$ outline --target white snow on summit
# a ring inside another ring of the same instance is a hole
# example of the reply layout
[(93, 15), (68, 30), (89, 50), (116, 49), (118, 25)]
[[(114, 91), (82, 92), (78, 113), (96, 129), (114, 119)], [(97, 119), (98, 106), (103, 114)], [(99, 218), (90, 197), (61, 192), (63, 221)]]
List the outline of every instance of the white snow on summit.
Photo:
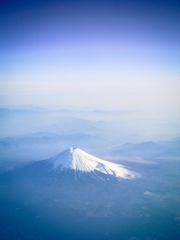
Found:
[(78, 170), (84, 172), (91, 172), (98, 171), (107, 174), (113, 175), (118, 178), (122, 178), (131, 179), (141, 176), (139, 174), (131, 171), (127, 170), (124, 166), (107, 161), (98, 158), (86, 153), (78, 148), (72, 148), (72, 147), (55, 156), (48, 160), (54, 164), (53, 169), (58, 171), (62, 171), (64, 169), (69, 169)]

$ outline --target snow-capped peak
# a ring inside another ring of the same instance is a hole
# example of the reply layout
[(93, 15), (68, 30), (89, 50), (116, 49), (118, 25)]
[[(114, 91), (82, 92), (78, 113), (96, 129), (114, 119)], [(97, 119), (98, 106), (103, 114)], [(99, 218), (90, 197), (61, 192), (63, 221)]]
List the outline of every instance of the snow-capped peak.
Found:
[(53, 164), (53, 169), (59, 171), (63, 170), (64, 169), (69, 169), (76, 170), (84, 172), (93, 172), (97, 171), (106, 174), (114, 175), (116, 177), (131, 179), (134, 178), (141, 176), (137, 173), (127, 170), (124, 166), (107, 161), (98, 158), (86, 153), (78, 148), (74, 148), (72, 147), (55, 156), (48, 160)]

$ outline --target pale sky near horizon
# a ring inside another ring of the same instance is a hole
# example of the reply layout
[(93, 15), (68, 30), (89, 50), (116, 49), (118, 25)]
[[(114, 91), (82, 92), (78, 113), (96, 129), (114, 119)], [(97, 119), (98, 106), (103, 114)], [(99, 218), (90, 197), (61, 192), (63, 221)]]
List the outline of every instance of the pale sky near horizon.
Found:
[(151, 1), (146, 3), (142, 1), (50, 1), (23, 1), (19, 0), (15, 3), (9, 0), (1, 6), (1, 14), (0, 62), (0, 105), (5, 106), (26, 104), (30, 105), (49, 106), (54, 105), (74, 108), (115, 109), (129, 109), (164, 110), (168, 112), (179, 110), (180, 100), (180, 17), (179, 13), (180, 5), (177, 1)]

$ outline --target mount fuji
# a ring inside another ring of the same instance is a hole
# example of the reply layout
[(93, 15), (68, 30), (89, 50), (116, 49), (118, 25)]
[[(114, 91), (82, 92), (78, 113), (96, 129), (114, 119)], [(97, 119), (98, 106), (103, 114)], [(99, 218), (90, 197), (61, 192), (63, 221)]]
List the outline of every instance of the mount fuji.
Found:
[(140, 174), (137, 173), (129, 170), (124, 167), (124, 166), (107, 161), (101, 159), (93, 156), (85, 152), (78, 148), (74, 148), (72, 147), (55, 156), (49, 159), (41, 161), (38, 164), (46, 166), (49, 170), (55, 173), (69, 172), (69, 171), (81, 173), (90, 173), (94, 175), (98, 176), (98, 173), (114, 176), (116, 178), (121, 179), (119, 178), (128, 179), (132, 179), (140, 177)]

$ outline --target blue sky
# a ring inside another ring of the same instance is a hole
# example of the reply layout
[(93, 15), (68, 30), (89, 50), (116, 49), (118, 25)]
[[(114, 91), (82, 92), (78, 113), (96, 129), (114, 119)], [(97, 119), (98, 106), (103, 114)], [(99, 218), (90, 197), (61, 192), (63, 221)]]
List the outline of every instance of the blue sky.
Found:
[(0, 102), (1, 106), (29, 104), (44, 106), (54, 105), (69, 108), (114, 109), (132, 109), (161, 110), (177, 112), (179, 108), (180, 78), (180, 3), (176, 1), (69, 1), (36, 1), (32, 0), (22, 1), (18, 0), (1, 3), (0, 18), (0, 29), (1, 33), (0, 44)]

